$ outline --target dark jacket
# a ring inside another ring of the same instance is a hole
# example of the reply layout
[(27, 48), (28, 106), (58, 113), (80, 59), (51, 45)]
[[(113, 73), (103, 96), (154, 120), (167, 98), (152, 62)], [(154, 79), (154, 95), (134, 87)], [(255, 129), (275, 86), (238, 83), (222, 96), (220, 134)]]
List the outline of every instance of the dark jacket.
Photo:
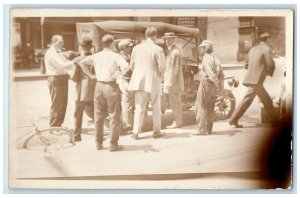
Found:
[[(82, 71), (80, 67), (78, 67), (79, 71), (79, 77), (78, 81), (74, 82), (75, 86), (75, 93), (74, 97), (76, 101), (93, 101), (94, 99), (94, 93), (96, 82), (96, 80), (95, 79), (91, 79)], [(93, 65), (89, 65), (89, 67), (88, 67), (91, 72), (91, 73), (95, 74), (94, 68)], [(87, 56), (92, 54), (83, 54), (86, 56)]]
[(262, 42), (257, 45), (251, 48), (248, 54), (248, 55), (245, 66), (247, 70), (246, 74), (244, 78), (243, 84), (247, 86), (248, 85), (253, 85), (262, 84), (264, 81), (267, 75), (268, 75), (272, 76), (274, 72), (275, 66), (275, 64), (272, 58), (272, 54), (270, 48), (266, 43)]

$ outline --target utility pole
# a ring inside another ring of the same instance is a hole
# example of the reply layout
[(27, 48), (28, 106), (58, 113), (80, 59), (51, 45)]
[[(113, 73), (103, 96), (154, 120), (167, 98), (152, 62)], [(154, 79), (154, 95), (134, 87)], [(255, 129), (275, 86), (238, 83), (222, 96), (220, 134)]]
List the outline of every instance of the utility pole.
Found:
[[(41, 17), (40, 26), (41, 24), (41, 49), (43, 53), (44, 51), (45, 46), (44, 41), (44, 24), (45, 18), (43, 17)], [(44, 61), (44, 56), (42, 56), (40, 66), (40, 72), (41, 74), (45, 74), (46, 71)]]

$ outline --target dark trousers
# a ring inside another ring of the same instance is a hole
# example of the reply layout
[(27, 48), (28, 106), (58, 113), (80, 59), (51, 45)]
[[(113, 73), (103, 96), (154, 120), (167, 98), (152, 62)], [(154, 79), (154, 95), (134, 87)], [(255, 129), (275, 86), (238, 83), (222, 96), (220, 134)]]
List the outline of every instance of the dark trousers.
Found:
[(94, 103), (94, 113), (95, 131), (96, 145), (102, 145), (103, 141), (104, 120), (107, 116), (109, 117), (110, 139), (110, 144), (117, 144), (119, 139), (120, 120), (121, 110), (121, 104), (120, 91), (118, 85), (114, 82), (97, 82), (95, 90)]
[(273, 121), (276, 121), (278, 118), (278, 114), (274, 109), (272, 100), (267, 92), (263, 86), (263, 84), (260, 84), (256, 85), (248, 85), (248, 89), (244, 97), (239, 105), (232, 115), (229, 121), (232, 122), (237, 122), (247, 110), (254, 99), (256, 95), (257, 95), (263, 104), (268, 114)]
[(82, 125), (83, 113), (85, 112), (87, 116), (93, 120), (94, 118), (94, 102), (92, 101), (75, 101), (75, 111), (74, 115), (75, 125), (74, 137), (80, 137), (82, 130)]
[(201, 81), (198, 89), (196, 103), (195, 101), (196, 111), (196, 120), (198, 127), (198, 131), (201, 133), (208, 133), (208, 134), (212, 133), (213, 124), (214, 118), (214, 108), (215, 102), (217, 98), (216, 96), (217, 92), (217, 88), (214, 84), (213, 82), (206, 78), (205, 78), (201, 80)]
[(59, 76), (54, 76), (48, 77), (48, 85), (50, 92), (51, 100), (50, 119), (49, 123), (50, 127), (60, 127), (62, 124), (64, 120), (67, 106), (68, 98), (68, 75), (61, 75)]

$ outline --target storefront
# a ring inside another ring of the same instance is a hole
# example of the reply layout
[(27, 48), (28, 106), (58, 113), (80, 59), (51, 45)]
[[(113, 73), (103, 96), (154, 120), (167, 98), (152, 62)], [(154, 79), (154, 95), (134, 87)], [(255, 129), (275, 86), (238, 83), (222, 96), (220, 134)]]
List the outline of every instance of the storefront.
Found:
[(44, 18), (38, 17), (30, 17), (22, 18), (14, 18), (12, 28), (13, 37), (12, 38), (12, 49), (14, 68), (19, 69), (27, 69), (40, 66), (34, 55), (34, 50), (46, 48), (50, 44), (52, 35), (59, 34), (64, 37), (64, 48), (67, 50), (77, 50), (78, 44), (76, 33), (76, 22), (91, 22), (112, 20), (135, 21), (140, 21), (163, 22), (175, 25), (189, 27), (195, 27), (200, 29), (199, 37), (201, 40), (208, 39), (214, 42), (216, 55), (224, 63), (234, 63), (244, 61), (249, 48), (257, 42), (257, 36), (260, 31), (267, 31), (272, 35), (271, 42), (275, 52), (283, 57), (285, 53), (285, 21), (283, 17), (48, 17)]

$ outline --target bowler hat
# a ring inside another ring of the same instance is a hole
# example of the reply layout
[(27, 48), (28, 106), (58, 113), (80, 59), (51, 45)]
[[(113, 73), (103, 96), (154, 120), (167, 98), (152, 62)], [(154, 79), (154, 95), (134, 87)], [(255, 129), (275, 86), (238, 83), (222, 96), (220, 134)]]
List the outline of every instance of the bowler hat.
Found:
[(93, 47), (92, 40), (90, 37), (83, 37), (81, 42), (80, 43), (81, 46), (88, 48), (92, 48)]
[(169, 38), (176, 38), (177, 36), (173, 33), (175, 32), (169, 32), (165, 33), (163, 37), (162, 38), (162, 39)]

